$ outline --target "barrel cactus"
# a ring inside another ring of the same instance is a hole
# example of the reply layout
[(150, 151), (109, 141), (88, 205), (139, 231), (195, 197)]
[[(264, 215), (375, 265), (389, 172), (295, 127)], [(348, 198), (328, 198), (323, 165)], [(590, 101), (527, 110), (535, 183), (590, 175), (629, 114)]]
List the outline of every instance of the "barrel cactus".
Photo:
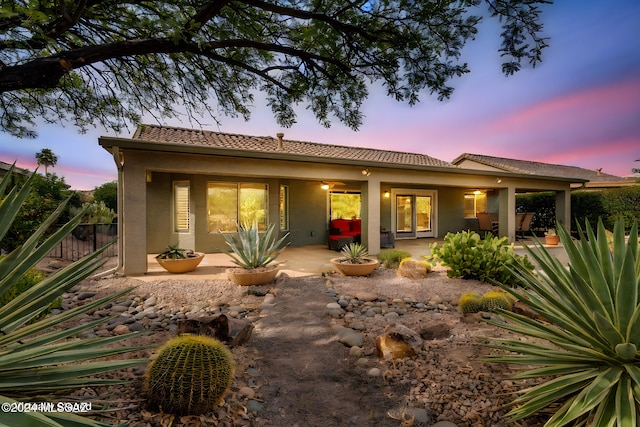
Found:
[(488, 311), (493, 312), (497, 310), (497, 309), (512, 310), (514, 302), (514, 298), (509, 294), (503, 291), (491, 291), (484, 294), (481, 299), (482, 299), (483, 311)]
[(482, 297), (478, 293), (472, 292), (468, 292), (460, 296), (458, 304), (458, 308), (461, 313), (466, 314), (476, 313), (483, 310), (483, 304)]
[(160, 349), (157, 357), (150, 365), (147, 370), (145, 380), (145, 389), (148, 395), (150, 404), (165, 412), (178, 415), (197, 415), (212, 411), (220, 402), (230, 387), (233, 379), (234, 369), (234, 362), (230, 352), (223, 343), (212, 338), (198, 335), (181, 335), (169, 341)]

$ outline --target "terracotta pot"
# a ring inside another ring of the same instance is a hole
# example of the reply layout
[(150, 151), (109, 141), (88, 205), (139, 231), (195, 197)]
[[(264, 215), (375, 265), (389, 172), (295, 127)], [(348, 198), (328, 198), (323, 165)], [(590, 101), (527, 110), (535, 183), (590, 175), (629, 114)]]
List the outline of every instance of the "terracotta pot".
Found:
[(379, 264), (379, 261), (376, 259), (367, 259), (368, 262), (363, 264), (357, 264), (343, 263), (344, 258), (334, 258), (330, 261), (338, 271), (347, 276), (365, 276), (371, 274)]
[(545, 243), (548, 245), (554, 245), (554, 246), (559, 244), (559, 240), (560, 240), (558, 235), (545, 235)]
[(204, 257), (204, 253), (197, 253), (197, 257), (192, 257), (181, 259), (168, 259), (156, 258), (156, 261), (167, 271), (171, 273), (185, 273), (194, 270), (200, 263)]
[(229, 268), (226, 270), (228, 278), (237, 285), (242, 286), (258, 286), (267, 284), (274, 281), (279, 271), (277, 265), (270, 266), (253, 269), (246, 269), (238, 267), (233, 268)]

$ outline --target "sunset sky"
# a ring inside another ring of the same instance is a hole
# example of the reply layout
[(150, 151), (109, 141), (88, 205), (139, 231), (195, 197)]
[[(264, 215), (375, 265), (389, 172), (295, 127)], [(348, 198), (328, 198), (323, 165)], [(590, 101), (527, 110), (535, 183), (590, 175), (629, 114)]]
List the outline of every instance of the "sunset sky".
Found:
[[(336, 121), (330, 129), (324, 129), (305, 109), (298, 110), (298, 123), (288, 130), (278, 127), (270, 111), (257, 95), (250, 122), (221, 117), (222, 126), (210, 125), (206, 129), (232, 133), (275, 136), (277, 132), (284, 132), (287, 139), (423, 153), (449, 162), (464, 152), (577, 166), (621, 176), (630, 176), (632, 168), (640, 166), (640, 125), (640, 2), (636, 0), (595, 1), (563, 0), (543, 8), (544, 33), (550, 38), (550, 46), (543, 54), (543, 63), (533, 69), (525, 69), (511, 77), (504, 77), (500, 72), (499, 27), (492, 20), (481, 26), (479, 37), (465, 48), (464, 57), (471, 69), (471, 73), (452, 82), (455, 90), (450, 100), (441, 103), (425, 94), (418, 105), (411, 107), (386, 97), (380, 88), (372, 87), (370, 96), (364, 105), (365, 120), (359, 131), (352, 131)], [(39, 138), (32, 140), (19, 140), (0, 134), (0, 160), (30, 169), (36, 168), (35, 153), (49, 147), (58, 157), (58, 164), (51, 171), (63, 176), (71, 188), (87, 190), (116, 178), (116, 168), (110, 155), (97, 144), (100, 135), (115, 135), (112, 131), (99, 128), (82, 135), (72, 126), (38, 126)], [(191, 128), (191, 123), (174, 120), (164, 124)]]

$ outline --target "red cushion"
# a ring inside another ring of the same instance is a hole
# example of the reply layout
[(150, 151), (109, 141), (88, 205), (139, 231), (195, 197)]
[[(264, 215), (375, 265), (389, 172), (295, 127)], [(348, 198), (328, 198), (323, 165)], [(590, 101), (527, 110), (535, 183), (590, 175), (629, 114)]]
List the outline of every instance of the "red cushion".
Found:
[(349, 232), (350, 230), (349, 222), (345, 220), (332, 220), (331, 225), (332, 228), (337, 228), (341, 230), (341, 233)]
[(350, 224), (350, 230), (351, 232), (355, 232), (359, 234), (361, 233), (361, 221), (360, 219), (356, 219), (349, 222)]

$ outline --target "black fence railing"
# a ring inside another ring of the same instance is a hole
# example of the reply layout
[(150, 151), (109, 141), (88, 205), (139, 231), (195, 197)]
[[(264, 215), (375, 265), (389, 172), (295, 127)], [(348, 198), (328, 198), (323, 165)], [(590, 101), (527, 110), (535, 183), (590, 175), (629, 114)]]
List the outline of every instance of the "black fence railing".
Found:
[[(80, 224), (62, 241), (49, 253), (49, 257), (75, 261), (100, 249), (117, 240), (117, 223), (88, 224)], [(113, 244), (102, 253), (104, 257), (117, 256), (117, 244)]]

